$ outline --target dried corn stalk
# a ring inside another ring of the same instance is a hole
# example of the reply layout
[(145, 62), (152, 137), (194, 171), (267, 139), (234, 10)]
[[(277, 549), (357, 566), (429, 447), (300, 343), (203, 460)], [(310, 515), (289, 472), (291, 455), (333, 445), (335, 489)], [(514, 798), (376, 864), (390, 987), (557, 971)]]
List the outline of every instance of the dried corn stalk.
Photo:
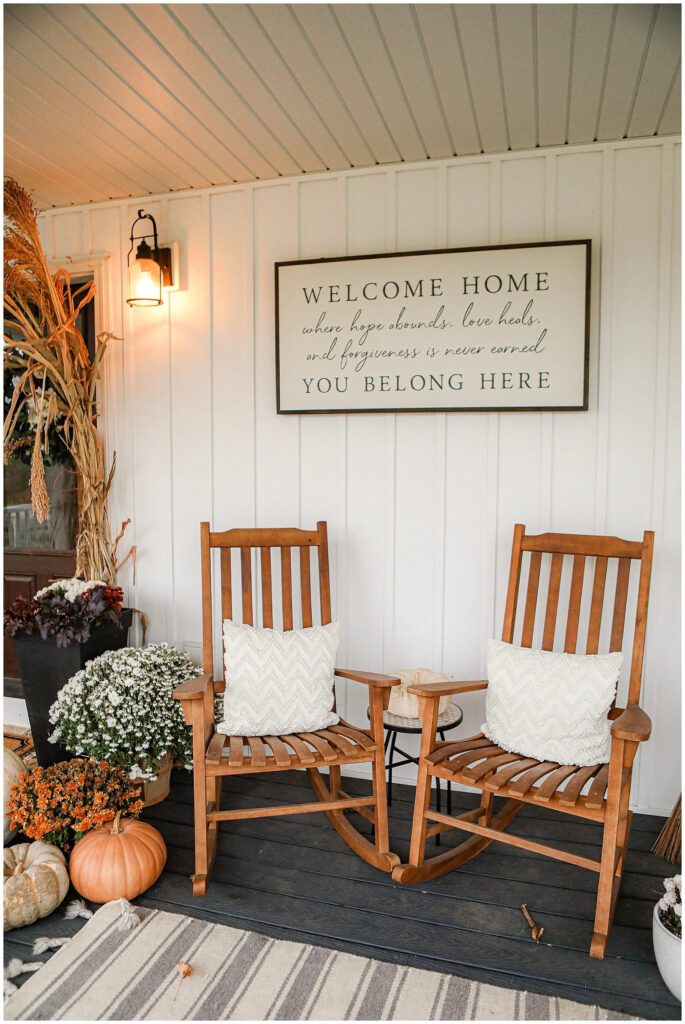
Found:
[(667, 820), (652, 848), (652, 852), (672, 862), (680, 862), (681, 858), (682, 825), (681, 818), (681, 796), (679, 796), (671, 814)]
[(114, 457), (110, 470), (106, 471), (102, 441), (97, 429), (95, 399), (99, 369), (111, 334), (98, 335), (92, 361), (76, 323), (80, 310), (92, 299), (96, 288), (92, 281), (71, 292), (69, 274), (63, 269), (52, 275), (41, 244), (32, 197), (15, 181), (7, 178), (4, 187), (4, 254), (5, 362), (18, 378), (4, 426), (4, 445), (6, 454), (18, 415), (25, 404), (38, 416), (31, 470), (32, 504), (38, 517), (48, 515), (41, 447), (46, 444), (48, 426), (55, 422), (74, 461), (78, 482), (78, 533), (76, 549), (76, 575), (86, 579), (101, 579), (113, 585), (116, 579), (107, 501), (115, 467)]

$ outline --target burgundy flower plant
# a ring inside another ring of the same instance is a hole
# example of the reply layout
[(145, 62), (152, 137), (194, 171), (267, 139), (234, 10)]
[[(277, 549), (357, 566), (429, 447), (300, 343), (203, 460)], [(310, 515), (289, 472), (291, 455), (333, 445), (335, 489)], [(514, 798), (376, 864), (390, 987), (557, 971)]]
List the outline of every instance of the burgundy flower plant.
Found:
[(89, 639), (92, 628), (106, 621), (120, 624), (123, 593), (121, 587), (110, 587), (101, 581), (60, 580), (40, 591), (31, 599), (19, 595), (4, 614), (4, 636), (13, 637), (18, 631), (28, 634), (39, 633), (43, 640), (55, 635), (57, 647), (67, 647), (71, 642), (82, 643)]

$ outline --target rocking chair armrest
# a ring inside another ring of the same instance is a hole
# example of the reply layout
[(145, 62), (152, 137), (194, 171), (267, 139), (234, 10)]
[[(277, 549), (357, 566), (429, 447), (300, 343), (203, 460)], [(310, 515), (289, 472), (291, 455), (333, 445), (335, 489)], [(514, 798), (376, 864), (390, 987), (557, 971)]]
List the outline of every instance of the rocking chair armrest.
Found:
[(334, 675), (362, 683), (372, 687), (388, 688), (400, 684), (401, 680), (398, 677), (382, 674), (337, 668), (334, 668)]
[(208, 689), (213, 688), (213, 673), (205, 673), (201, 675), (186, 680), (173, 690), (173, 697), (181, 701), (204, 698)]
[(628, 705), (611, 725), (611, 736), (620, 739), (638, 742), (646, 741), (651, 734), (652, 722), (648, 715), (637, 705)]
[(408, 693), (421, 697), (428, 697), (435, 698), (486, 689), (488, 685), (488, 680), (480, 680), (467, 682), (450, 681), (420, 684), (412, 685), (407, 688)]

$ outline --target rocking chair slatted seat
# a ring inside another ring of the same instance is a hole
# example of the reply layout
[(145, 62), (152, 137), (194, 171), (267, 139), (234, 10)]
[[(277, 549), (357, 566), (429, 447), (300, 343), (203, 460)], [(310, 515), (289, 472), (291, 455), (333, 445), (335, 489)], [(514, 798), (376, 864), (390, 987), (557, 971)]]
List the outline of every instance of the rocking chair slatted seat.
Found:
[[(515, 526), (502, 640), (513, 644), (519, 603), (524, 606), (519, 645), (530, 648), (540, 628), (543, 650), (553, 650), (556, 636), (563, 637), (563, 651), (576, 654), (581, 623), (587, 618), (585, 653), (597, 654), (601, 638), (607, 637), (609, 651), (622, 651), (632, 566), (638, 570), (634, 629), (627, 664), (629, 675), (627, 708), (610, 708), (611, 746), (609, 763), (584, 766), (560, 764), (506, 751), (481, 733), (459, 742), (440, 743), (435, 740), (440, 696), (486, 689), (488, 680), (414, 685), (408, 691), (418, 696), (423, 729), (409, 862), (394, 869), (392, 879), (406, 884), (435, 878), (466, 862), (495, 840), (593, 870), (599, 877), (591, 956), (603, 959), (620, 884), (632, 817), (629, 807), (632, 766), (640, 743), (650, 738), (651, 722), (639, 705), (654, 534), (646, 530), (642, 542), (628, 542), (618, 538), (558, 534), (526, 535), (524, 525)], [(526, 802), (603, 823), (602, 852), (598, 861), (502, 832)], [(455, 817), (429, 810), (432, 775), (481, 790), (478, 808)], [(426, 859), (425, 841), (434, 834), (456, 828), (471, 834), (462, 844)], [(565, 622), (560, 614), (564, 560), (569, 561)], [(528, 559), (527, 591), (518, 599), (525, 553)], [(591, 560), (595, 570), (584, 602), (584, 580)], [(609, 565), (612, 558), (616, 562), (615, 584), (608, 588)], [(539, 594), (547, 594), (539, 623)], [(506, 798), (495, 814), (494, 796)]]
[[(233, 618), (233, 579), (231, 553), (239, 550), (242, 622), (255, 625), (255, 594), (260, 593), (262, 626), (273, 629), (274, 606), (280, 603), (284, 630), (294, 629), (293, 550), (299, 553), (299, 590), (303, 627), (313, 626), (312, 557), (318, 562), (319, 617), (322, 626), (331, 622), (331, 607), (326, 522), (319, 522), (315, 531), (296, 529), (238, 529), (217, 533), (206, 522), (201, 524), (201, 551), (203, 622), (203, 675), (183, 682), (174, 692), (193, 731), (195, 860), (193, 894), (204, 895), (215, 859), (219, 821), (324, 811), (345, 842), (366, 861), (389, 873), (400, 859), (389, 851), (384, 754), (383, 710), (387, 709), (391, 687), (399, 683), (399, 678), (335, 668), (335, 675), (369, 686), (370, 729), (352, 726), (343, 721), (320, 731), (276, 736), (228, 736), (215, 730), (214, 695), (225, 691), (225, 681), (213, 677), (212, 551), (219, 550), (220, 570), (221, 619)], [(310, 803), (231, 810), (220, 809), (222, 779), (227, 776), (293, 770), (306, 769), (317, 800)], [(372, 764), (372, 796), (350, 797), (341, 788), (341, 765), (368, 763)], [(344, 815), (352, 809), (374, 824), (374, 842), (368, 841)], [(272, 551), (275, 547), (280, 553), (280, 587), (274, 582), (272, 571)], [(328, 768), (328, 786), (319, 769)]]

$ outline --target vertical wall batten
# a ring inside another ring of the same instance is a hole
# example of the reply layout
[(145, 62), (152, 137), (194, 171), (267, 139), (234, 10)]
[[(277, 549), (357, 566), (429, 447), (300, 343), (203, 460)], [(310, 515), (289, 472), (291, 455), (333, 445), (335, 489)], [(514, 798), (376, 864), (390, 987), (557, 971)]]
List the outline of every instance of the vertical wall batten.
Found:
[[(592, 242), (590, 357), (589, 409), (582, 417), (560, 412), (553, 416), (553, 444), (551, 528), (556, 531), (581, 529), (583, 523), (592, 522), (595, 528), (595, 494), (600, 384), (599, 366), (600, 280), (603, 258), (601, 221), (602, 199), (602, 154), (599, 150), (577, 152), (571, 149), (553, 157), (555, 172), (555, 238), (590, 238)], [(567, 483), (572, 479), (590, 481), (590, 486), (570, 488)]]
[[(410, 667), (414, 660), (420, 665), (429, 664), (435, 659), (434, 602), (436, 579), (434, 560), (435, 548), (433, 539), (426, 544), (426, 531), (434, 539), (444, 483), (436, 485), (444, 434), (440, 437), (440, 414), (419, 414), (411, 417), (400, 415), (396, 417), (396, 461), (394, 513), (395, 523), (395, 555), (393, 579), (393, 630), (392, 657), (397, 668)], [(438, 168), (429, 165), (426, 169), (398, 171), (396, 177), (396, 244), (399, 251), (436, 247), (438, 216)], [(397, 557), (398, 552), (414, 552), (413, 557)], [(431, 317), (437, 313), (437, 308), (431, 308)]]
[[(161, 310), (131, 310), (125, 303), (126, 239), (135, 209), (130, 201), (44, 214), (40, 227), (50, 251), (60, 255), (87, 249), (110, 252), (99, 318), (125, 341), (111, 342), (105, 375), (104, 430), (109, 457), (117, 449), (118, 468), (111, 499), (113, 530), (129, 515), (133, 521), (121, 546), (138, 545), (136, 588), (128, 568), (122, 571), (128, 599), (150, 616), (150, 639), (183, 646), (201, 641), (199, 522), (209, 518), (214, 529), (258, 525), (314, 526), (318, 519), (328, 519), (334, 619), (341, 620), (341, 661), (379, 672), (424, 665), (460, 679), (484, 677), (486, 639), (500, 635), (514, 522), (524, 522), (530, 531), (609, 532), (635, 539), (654, 527), (656, 540), (643, 702), (654, 720), (654, 739), (638, 756), (637, 806), (667, 812), (679, 786), (679, 765), (664, 762), (659, 750), (677, 748), (680, 690), (676, 608), (680, 599), (679, 424), (678, 190), (680, 146), (672, 140), (652, 140), (440, 161), (221, 188), (143, 203), (159, 218), (162, 239), (181, 242), (181, 288)], [(589, 411), (581, 413), (494, 413), (320, 416), (277, 416), (275, 406), (273, 263), (294, 258), (587, 237), (593, 240)], [(569, 572), (554, 580), (561, 602), (574, 592), (583, 646), (590, 613), (592, 573), (588, 567), (584, 596)], [(366, 722), (366, 693), (355, 683), (338, 687), (338, 707), (353, 721)], [(296, 565), (291, 581), (295, 625), (308, 602), (307, 583)], [(483, 695), (464, 696), (465, 736), (483, 721)], [(580, 85), (573, 79), (570, 111), (573, 128)], [(273, 566), (274, 586), (290, 585), (281, 565)], [(218, 670), (221, 640), (219, 607), (214, 621)], [(626, 632), (630, 634), (631, 598), (627, 597)], [(544, 640), (548, 643), (553, 627), (550, 610)]]
[[(550, 522), (552, 513), (553, 484), (554, 442), (555, 421), (554, 417), (542, 417), (541, 457), (542, 471), (540, 475), (540, 517), (542, 521)], [(556, 210), (557, 206), (555, 157), (548, 155), (545, 159), (545, 181), (544, 240), (549, 241), (557, 240), (556, 227)]]
[[(381, 464), (383, 487), (378, 512), (384, 524), (381, 540), (383, 554), (382, 587), (382, 659), (384, 664), (394, 663), (395, 651), (395, 621), (394, 617), (395, 597), (395, 563), (397, 519), (397, 414), (382, 417), (381, 427), (374, 426), (374, 430), (382, 432), (383, 451)], [(386, 193), (385, 248), (381, 251), (393, 252), (397, 250), (399, 243), (397, 215), (398, 169), (392, 169), (385, 175)]]
[[(654, 592), (650, 604), (650, 612), (666, 622), (675, 621), (674, 609), (681, 592), (680, 555), (677, 537), (682, 521), (680, 479), (670, 466), (681, 465), (682, 431), (680, 417), (681, 360), (680, 288), (681, 257), (680, 217), (680, 144), (663, 148), (662, 157), (659, 252), (659, 290), (654, 401), (655, 440), (652, 485), (651, 508), (656, 536), (654, 564), (652, 576)], [(645, 654), (643, 692), (645, 701), (657, 703), (660, 699), (659, 680), (670, 671), (670, 665), (679, 661), (661, 647), (647, 642)], [(654, 739), (661, 749), (677, 749), (680, 742), (679, 720), (661, 716), (654, 722)], [(659, 781), (655, 773), (643, 770), (641, 774), (641, 801), (658, 803)], [(651, 621), (646, 634), (650, 637)], [(660, 536), (665, 543), (657, 545)]]
[(595, 516), (594, 527), (596, 533), (606, 532), (609, 477), (609, 438), (611, 422), (611, 394), (608, 386), (611, 375), (611, 357), (613, 322), (612, 296), (613, 280), (613, 265), (610, 257), (614, 244), (614, 194), (614, 148), (607, 148), (602, 153), (601, 252), (602, 267), (601, 288), (597, 300), (600, 312), (599, 337), (607, 339), (606, 343), (598, 346), (597, 374), (599, 390), (597, 405), (598, 428), (596, 450)]
[[(445, 543), (447, 489), (445, 485), (447, 477), (447, 413), (438, 413), (435, 418), (436, 444), (435, 478), (434, 487), (436, 498), (434, 519), (432, 615), (433, 623), (432, 651), (431, 656), (433, 664), (442, 664), (444, 660), (445, 561), (444, 557)], [(441, 249), (448, 246), (448, 230), (447, 217), (439, 211), (447, 211), (448, 183), (447, 166), (443, 164), (437, 167), (436, 196), (437, 222), (436, 227), (436, 246)]]

